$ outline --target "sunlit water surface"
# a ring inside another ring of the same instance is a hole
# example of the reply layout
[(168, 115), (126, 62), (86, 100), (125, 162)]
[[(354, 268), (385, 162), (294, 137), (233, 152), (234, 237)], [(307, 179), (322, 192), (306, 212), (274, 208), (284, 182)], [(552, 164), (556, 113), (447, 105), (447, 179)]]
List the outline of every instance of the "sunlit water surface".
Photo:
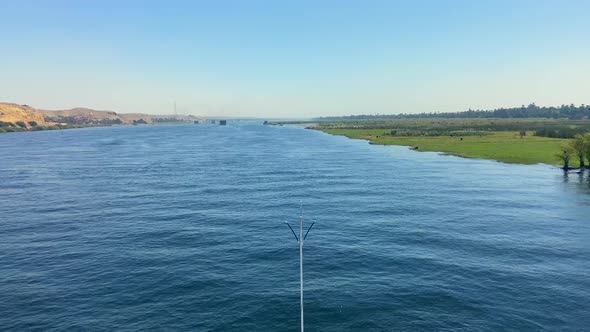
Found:
[(298, 247), (285, 221), (297, 225), (299, 202), (303, 202), (305, 221), (318, 220), (305, 242), (306, 326), (308, 331), (585, 331), (590, 330), (590, 181), (587, 175), (568, 174), (547, 165), (512, 165), (411, 151), (404, 147), (378, 146), (298, 128), (245, 125), (214, 126), (184, 125), (123, 127), (1, 134), (0, 142), (0, 330), (71, 331), (297, 331), (299, 322)]

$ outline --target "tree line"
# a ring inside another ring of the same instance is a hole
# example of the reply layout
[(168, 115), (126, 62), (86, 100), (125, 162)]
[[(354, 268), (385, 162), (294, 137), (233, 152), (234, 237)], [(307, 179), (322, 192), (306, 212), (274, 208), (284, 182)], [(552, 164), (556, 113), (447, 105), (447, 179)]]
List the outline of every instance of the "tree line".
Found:
[(44, 119), (48, 122), (54, 122), (71, 124), (76, 125), (92, 124), (95, 125), (118, 125), (123, 124), (122, 120), (118, 118), (112, 119), (94, 119), (86, 117), (76, 116), (45, 116)]
[(538, 106), (532, 103), (527, 106), (523, 105), (521, 107), (507, 108), (501, 108), (490, 110), (474, 110), (470, 109), (466, 111), (454, 112), (441, 112), (419, 113), (414, 114), (408, 113), (392, 114), (358, 115), (325, 117), (320, 117), (313, 120), (318, 121), (356, 120), (371, 119), (402, 119), (425, 118), (554, 118), (552, 119), (566, 118), (576, 120), (590, 118), (590, 105), (583, 105), (577, 106), (573, 104), (547, 107), (545, 106)]
[(574, 127), (570, 126), (554, 126), (552, 127), (544, 127), (534, 130), (534, 136), (546, 137), (553, 138), (563, 138), (561, 139), (573, 138), (577, 135), (582, 134), (587, 131), (587, 126)]

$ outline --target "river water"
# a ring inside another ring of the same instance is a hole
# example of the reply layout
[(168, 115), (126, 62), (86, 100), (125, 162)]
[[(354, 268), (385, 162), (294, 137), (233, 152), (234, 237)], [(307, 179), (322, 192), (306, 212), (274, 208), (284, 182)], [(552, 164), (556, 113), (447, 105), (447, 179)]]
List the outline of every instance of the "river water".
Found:
[(2, 134), (0, 141), (0, 330), (31, 331), (296, 331), (299, 327), (299, 248), (285, 221), (297, 226), (301, 201), (305, 223), (317, 220), (305, 243), (305, 322), (307, 331), (588, 331), (590, 324), (590, 180), (587, 175), (568, 174), (547, 165), (514, 165), (411, 151), (404, 147), (374, 145), (305, 129), (250, 124), (222, 126), (190, 125), (93, 128)]

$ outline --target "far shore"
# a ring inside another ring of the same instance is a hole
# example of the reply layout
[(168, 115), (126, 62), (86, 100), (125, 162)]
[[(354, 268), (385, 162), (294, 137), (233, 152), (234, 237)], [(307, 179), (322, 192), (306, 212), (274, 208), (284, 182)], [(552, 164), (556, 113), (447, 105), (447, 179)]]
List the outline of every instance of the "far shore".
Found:
[(86, 108), (75, 108), (64, 110), (48, 110), (40, 109), (24, 104), (20, 104), (0, 102), (0, 133), (9, 132), (52, 130), (66, 129), (88, 127), (99, 127), (125, 125), (160, 124), (189, 123), (197, 123), (206, 121), (206, 118), (191, 115), (171, 114), (160, 114), (160, 115), (141, 113), (119, 113), (107, 110), (97, 110)]

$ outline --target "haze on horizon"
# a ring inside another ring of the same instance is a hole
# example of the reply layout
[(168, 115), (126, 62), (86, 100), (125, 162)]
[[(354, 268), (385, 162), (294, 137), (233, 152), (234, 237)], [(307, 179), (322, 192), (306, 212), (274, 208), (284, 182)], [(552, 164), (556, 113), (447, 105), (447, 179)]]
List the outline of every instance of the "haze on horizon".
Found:
[(534, 102), (539, 105), (590, 104), (590, 26), (588, 1), (303, 1), (71, 1), (4, 1), (0, 3), (0, 33), (2, 37), (0, 101), (22, 103), (45, 109), (84, 107), (122, 112), (171, 113), (174, 100), (178, 105), (178, 112), (187, 114), (301, 118), (306, 117), (354, 114), (440, 112), (517, 106)]

